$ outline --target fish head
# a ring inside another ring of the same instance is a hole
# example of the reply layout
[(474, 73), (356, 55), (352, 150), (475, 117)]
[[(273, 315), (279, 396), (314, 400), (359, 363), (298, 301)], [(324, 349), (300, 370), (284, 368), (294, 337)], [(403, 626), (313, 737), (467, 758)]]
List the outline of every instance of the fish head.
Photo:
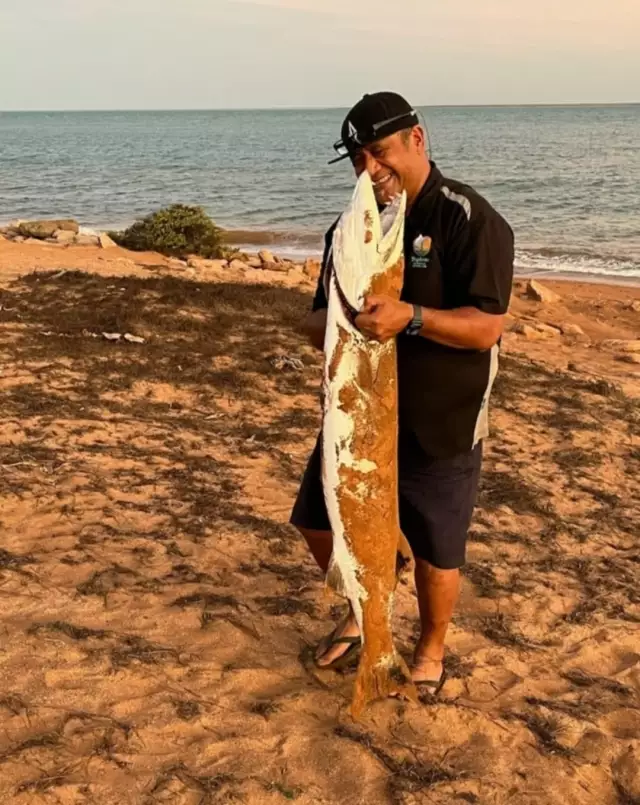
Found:
[(406, 195), (404, 191), (380, 212), (376, 199), (372, 180), (368, 171), (364, 171), (358, 179), (350, 202), (340, 219), (333, 236), (333, 263), (336, 280), (342, 296), (353, 311), (359, 311), (375, 276), (397, 262), (403, 251), (404, 224), (406, 211)]

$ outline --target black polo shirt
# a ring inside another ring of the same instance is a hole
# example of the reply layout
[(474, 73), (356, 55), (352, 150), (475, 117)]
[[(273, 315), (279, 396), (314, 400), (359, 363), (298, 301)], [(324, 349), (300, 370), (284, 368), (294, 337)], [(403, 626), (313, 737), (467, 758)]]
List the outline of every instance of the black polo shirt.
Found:
[[(471, 306), (492, 314), (507, 313), (513, 280), (514, 236), (509, 225), (484, 198), (467, 185), (444, 178), (432, 161), (429, 177), (407, 216), (405, 227), (405, 270), (402, 300), (426, 307), (444, 310)], [(488, 434), (488, 402), (498, 366), (498, 345), (487, 351), (464, 350), (444, 346), (421, 336), (401, 335), (397, 338), (400, 429), (415, 435), (427, 454), (436, 457), (448, 457), (470, 450)], [(313, 310), (327, 307), (325, 276), (336, 222), (326, 234), (322, 271), (313, 303)]]

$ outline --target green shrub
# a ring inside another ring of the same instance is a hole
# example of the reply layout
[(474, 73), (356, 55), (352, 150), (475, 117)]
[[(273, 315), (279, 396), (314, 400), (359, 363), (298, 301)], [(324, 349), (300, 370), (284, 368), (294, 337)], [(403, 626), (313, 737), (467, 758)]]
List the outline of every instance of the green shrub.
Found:
[(176, 204), (155, 212), (136, 222), (124, 232), (115, 232), (109, 233), (116, 243), (128, 249), (136, 251), (155, 251), (165, 255), (183, 258), (191, 254), (211, 259), (222, 257), (223, 245), (222, 231), (218, 228), (201, 207)]

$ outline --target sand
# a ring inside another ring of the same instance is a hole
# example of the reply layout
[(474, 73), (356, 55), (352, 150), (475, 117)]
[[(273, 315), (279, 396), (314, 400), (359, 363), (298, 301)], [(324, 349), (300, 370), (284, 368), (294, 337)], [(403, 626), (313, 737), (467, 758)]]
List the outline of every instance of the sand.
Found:
[[(220, 803), (326, 805), (450, 803), (529, 805), (631, 805), (640, 801), (640, 617), (638, 530), (640, 515), (640, 367), (619, 343), (640, 337), (639, 289), (582, 283), (544, 283), (562, 295), (560, 303), (538, 304), (515, 292), (494, 403), (482, 493), (474, 521), (461, 601), (450, 635), (447, 664), (451, 678), (438, 702), (428, 698), (418, 707), (391, 700), (376, 704), (357, 725), (347, 716), (354, 676), (314, 671), (308, 651), (342, 612), (341, 601), (323, 595), (321, 577), (286, 519), (319, 423), (320, 360), (296, 329), (310, 302), (313, 285), (300, 273), (199, 271), (172, 267), (159, 255), (0, 242), (0, 381), (4, 414), (0, 428), (0, 725), (0, 802), (111, 805)], [(408, 658), (417, 629), (416, 599), (409, 583), (400, 587), (396, 616), (398, 646)], [(580, 325), (584, 336), (539, 329), (541, 325)], [(106, 340), (103, 333), (132, 333), (145, 343)]]

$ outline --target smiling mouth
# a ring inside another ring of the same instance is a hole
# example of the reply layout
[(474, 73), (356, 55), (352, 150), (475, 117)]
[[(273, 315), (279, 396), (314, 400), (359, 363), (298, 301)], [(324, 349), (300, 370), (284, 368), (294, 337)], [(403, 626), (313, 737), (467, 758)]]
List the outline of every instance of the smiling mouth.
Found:
[(388, 184), (392, 178), (392, 174), (388, 174), (377, 181), (373, 182), (373, 188), (377, 189), (381, 188)]

